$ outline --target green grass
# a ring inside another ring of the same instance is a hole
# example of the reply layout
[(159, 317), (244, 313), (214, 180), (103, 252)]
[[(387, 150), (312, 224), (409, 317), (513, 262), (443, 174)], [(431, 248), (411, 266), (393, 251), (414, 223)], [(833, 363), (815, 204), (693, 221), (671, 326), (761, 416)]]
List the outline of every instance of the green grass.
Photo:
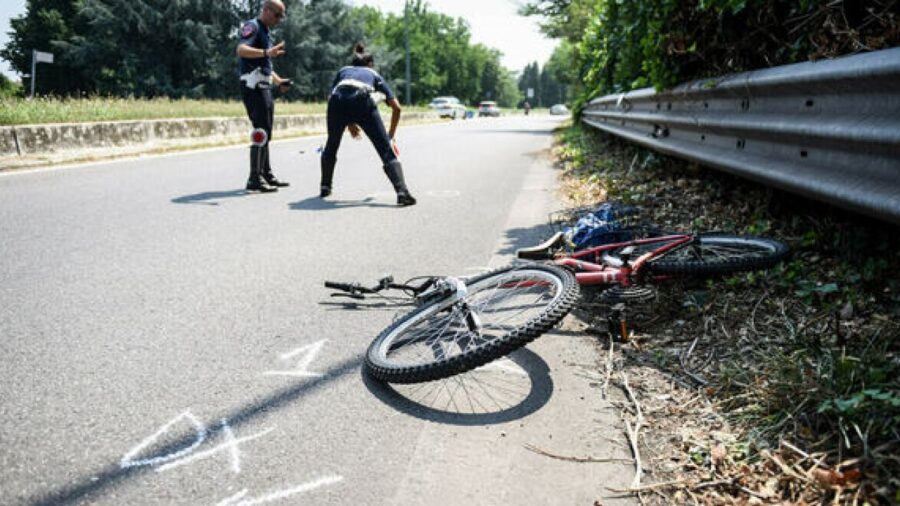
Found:
[[(131, 99), (94, 97), (75, 99), (53, 98), (38, 98), (31, 100), (16, 98), (0, 98), (0, 125), (13, 125), (155, 119), (217, 117), (243, 117), (246, 113), (242, 102), (234, 100), (200, 100), (157, 98), (159, 99)], [(276, 100), (276, 115), (319, 114), (326, 112), (326, 103), (289, 102)], [(427, 110), (427, 107), (407, 107), (407, 111)]]

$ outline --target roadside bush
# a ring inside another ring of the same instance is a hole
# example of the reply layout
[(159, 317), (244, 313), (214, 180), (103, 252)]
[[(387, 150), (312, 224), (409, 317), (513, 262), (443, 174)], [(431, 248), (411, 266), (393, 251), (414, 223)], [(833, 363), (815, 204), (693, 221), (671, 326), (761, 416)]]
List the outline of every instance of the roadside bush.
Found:
[[(584, 80), (581, 101), (601, 95), (650, 86), (662, 89), (683, 81), (735, 72), (886, 48), (900, 45), (900, 10), (895, 0), (868, 0), (856, 1), (834, 0), (659, 0), (648, 2), (627, 2), (604, 0), (594, 0), (595, 13), (578, 41), (578, 57)], [(573, 5), (589, 0), (573, 0)]]

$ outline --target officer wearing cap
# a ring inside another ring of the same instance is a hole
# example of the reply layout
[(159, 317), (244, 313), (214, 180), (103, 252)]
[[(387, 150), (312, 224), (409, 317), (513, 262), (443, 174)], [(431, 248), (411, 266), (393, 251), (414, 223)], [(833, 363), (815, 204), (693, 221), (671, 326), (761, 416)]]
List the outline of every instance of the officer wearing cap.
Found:
[(251, 137), (250, 175), (246, 186), (247, 190), (263, 192), (274, 192), (279, 187), (290, 186), (287, 182), (278, 180), (272, 173), (269, 157), (269, 143), (271, 139), (274, 116), (274, 107), (271, 88), (273, 84), (279, 87), (280, 91), (285, 92), (291, 85), (290, 79), (283, 79), (273, 71), (272, 59), (285, 54), (284, 41), (273, 46), (270, 36), (270, 30), (282, 21), (287, 14), (282, 0), (265, 0), (258, 17), (244, 23), (239, 33), (240, 41), (237, 48), (237, 53), (240, 59), (240, 74), (242, 99), (253, 126)]

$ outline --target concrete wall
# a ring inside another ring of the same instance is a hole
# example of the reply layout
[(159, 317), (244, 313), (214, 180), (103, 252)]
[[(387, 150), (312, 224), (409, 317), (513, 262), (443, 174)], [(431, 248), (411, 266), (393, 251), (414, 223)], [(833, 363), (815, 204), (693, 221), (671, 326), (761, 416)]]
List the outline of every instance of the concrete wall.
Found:
[[(181, 140), (208, 140), (246, 135), (249, 143), (250, 123), (246, 118), (192, 118), (188, 119), (173, 119), (60, 124), (27, 125), (10, 127), (0, 127), (0, 156), (20, 156), (97, 148), (148, 145), (158, 141)], [(273, 138), (277, 139), (281, 135), (293, 133), (326, 133), (325, 114), (307, 115), (276, 116)], [(402, 123), (438, 119), (434, 113), (405, 113), (402, 117)], [(390, 120), (386, 116), (385, 124)]]

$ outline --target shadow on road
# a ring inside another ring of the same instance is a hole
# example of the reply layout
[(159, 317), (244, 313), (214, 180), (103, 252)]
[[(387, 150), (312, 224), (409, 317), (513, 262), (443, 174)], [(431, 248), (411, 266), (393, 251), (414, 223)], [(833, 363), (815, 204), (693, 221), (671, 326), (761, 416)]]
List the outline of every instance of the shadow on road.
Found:
[(362, 373), (364, 383), (371, 393), (386, 404), (404, 413), (424, 420), (453, 425), (479, 425), (503, 423), (523, 418), (536, 411), (548, 402), (553, 392), (553, 384), (548, 365), (537, 355), (523, 347), (504, 359), (500, 359), (472, 371), (442, 380), (410, 385), (390, 385), (371, 378), (367, 373)]
[(244, 189), (239, 189), (235, 190), (203, 192), (170, 199), (172, 203), (183, 204), (196, 204), (212, 206), (217, 206), (221, 204), (215, 200), (246, 196), (251, 194)]
[[(360, 368), (361, 362), (360, 357), (354, 357), (336, 365), (319, 377), (291, 385), (275, 391), (258, 401), (228, 412), (209, 417), (214, 420), (227, 419), (231, 427), (237, 428), (262, 416), (270, 415), (274, 411), (291, 404), (328, 386), (333, 382)], [(62, 504), (81, 504), (93, 502), (91, 499), (102, 493), (111, 491), (124, 481), (155, 471), (156, 467), (149, 465), (122, 467), (118, 461), (101, 468), (87, 473), (64, 486), (48, 492), (27, 502), (31, 506), (54, 506)], [(196, 438), (194, 433), (177, 439), (162, 447), (153, 449), (156, 455), (168, 455), (192, 446)], [(214, 437), (220, 429), (209, 429), (207, 437)]]
[(315, 196), (296, 202), (290, 203), (289, 206), (291, 210), (303, 210), (312, 211), (359, 207), (397, 207), (397, 206), (376, 201), (373, 197), (367, 197), (360, 200), (339, 200), (323, 199), (317, 196)]
[(495, 253), (501, 255), (514, 255), (518, 249), (536, 246), (540, 244), (549, 238), (553, 234), (554, 230), (552, 226), (546, 223), (524, 228), (514, 228), (504, 231), (504, 239), (501, 248)]

